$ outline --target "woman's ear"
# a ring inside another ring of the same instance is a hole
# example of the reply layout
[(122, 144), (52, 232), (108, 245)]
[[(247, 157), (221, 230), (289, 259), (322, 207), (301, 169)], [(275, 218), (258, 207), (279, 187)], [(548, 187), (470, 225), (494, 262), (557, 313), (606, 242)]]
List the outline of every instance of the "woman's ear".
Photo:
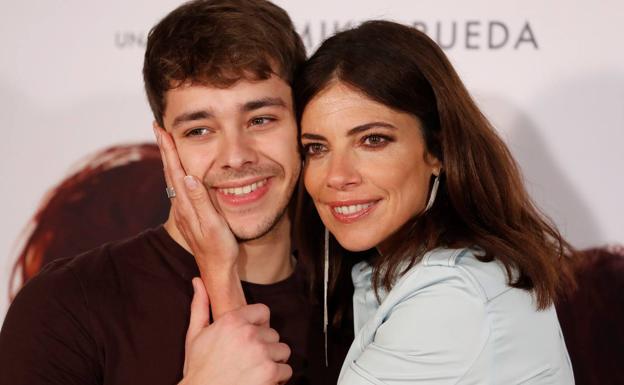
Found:
[(432, 172), (434, 176), (439, 176), (442, 170), (443, 166), (441, 161), (436, 157), (432, 154), (427, 152), (425, 156), (425, 160), (428, 165), (432, 167)]

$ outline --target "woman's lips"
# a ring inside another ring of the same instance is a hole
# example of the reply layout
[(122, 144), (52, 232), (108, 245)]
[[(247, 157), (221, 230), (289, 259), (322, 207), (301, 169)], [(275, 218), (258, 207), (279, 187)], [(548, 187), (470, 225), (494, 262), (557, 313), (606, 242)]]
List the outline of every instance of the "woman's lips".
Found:
[(356, 200), (352, 201), (331, 202), (328, 205), (333, 216), (339, 221), (343, 223), (352, 223), (361, 219), (362, 219), (373, 211), (377, 206), (378, 200)]

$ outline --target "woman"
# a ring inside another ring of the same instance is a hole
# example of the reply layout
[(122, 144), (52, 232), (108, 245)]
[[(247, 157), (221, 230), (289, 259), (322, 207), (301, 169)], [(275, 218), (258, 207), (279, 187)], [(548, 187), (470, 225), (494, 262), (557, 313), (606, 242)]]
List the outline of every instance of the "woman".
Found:
[[(304, 66), (294, 90), (301, 126), (301, 142), (305, 157), (303, 182), (324, 225), (338, 242), (327, 253), (332, 263), (330, 288), (343, 283), (351, 272), (354, 284), (353, 317), (356, 336), (340, 374), (339, 384), (458, 384), (573, 383), (572, 369), (552, 301), (571, 283), (567, 261), (573, 250), (532, 205), (509, 151), (476, 106), (440, 48), (424, 34), (415, 29), (385, 21), (373, 21), (338, 34), (326, 41)], [(301, 254), (322, 258), (320, 235), (305, 227), (300, 237)], [(338, 298), (330, 298), (334, 325), (345, 312)], [(302, 212), (307, 224), (313, 223), (310, 212), (304, 198)], [(369, 251), (365, 256), (351, 253)]]

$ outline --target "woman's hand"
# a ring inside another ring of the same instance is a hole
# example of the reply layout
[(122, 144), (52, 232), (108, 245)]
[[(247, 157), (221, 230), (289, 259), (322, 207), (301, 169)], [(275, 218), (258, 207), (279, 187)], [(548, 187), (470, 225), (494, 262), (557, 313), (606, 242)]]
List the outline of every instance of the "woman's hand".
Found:
[(200, 180), (193, 176), (187, 175), (182, 166), (173, 140), (170, 135), (161, 128), (155, 125), (154, 130), (161, 153), (167, 186), (174, 188), (176, 196), (171, 199), (172, 211), (176, 226), (190, 248), (197, 262), (203, 282), (212, 300), (212, 312), (215, 319), (227, 312), (241, 307), (246, 304), (239, 277), (237, 261), (239, 250), (238, 244), (224, 218), (217, 212), (212, 203), (208, 192)]

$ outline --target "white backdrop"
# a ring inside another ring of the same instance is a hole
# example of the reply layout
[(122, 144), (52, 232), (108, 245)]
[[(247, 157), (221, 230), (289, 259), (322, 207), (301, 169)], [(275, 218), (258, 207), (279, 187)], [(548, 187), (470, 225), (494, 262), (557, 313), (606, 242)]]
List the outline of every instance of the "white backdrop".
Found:
[[(585, 247), (624, 242), (624, 61), (623, 36), (624, 4), (619, 0), (504, 0), (427, 0), (276, 1), (290, 13), (310, 51), (337, 29), (371, 18), (385, 18), (419, 26), (444, 47), (472, 94), (512, 149), (523, 170), (532, 196), (575, 246)], [(0, 319), (4, 317), (8, 300), (8, 277), (16, 255), (16, 241), (47, 190), (58, 183), (78, 160), (108, 145), (152, 140), (151, 115), (142, 90), (141, 71), (146, 32), (162, 17), (181, 2), (172, 0), (129, 1), (39, 0), (20, 2), (3, 0), (0, 18), (0, 123), (0, 174), (2, 183), (0, 205)]]

